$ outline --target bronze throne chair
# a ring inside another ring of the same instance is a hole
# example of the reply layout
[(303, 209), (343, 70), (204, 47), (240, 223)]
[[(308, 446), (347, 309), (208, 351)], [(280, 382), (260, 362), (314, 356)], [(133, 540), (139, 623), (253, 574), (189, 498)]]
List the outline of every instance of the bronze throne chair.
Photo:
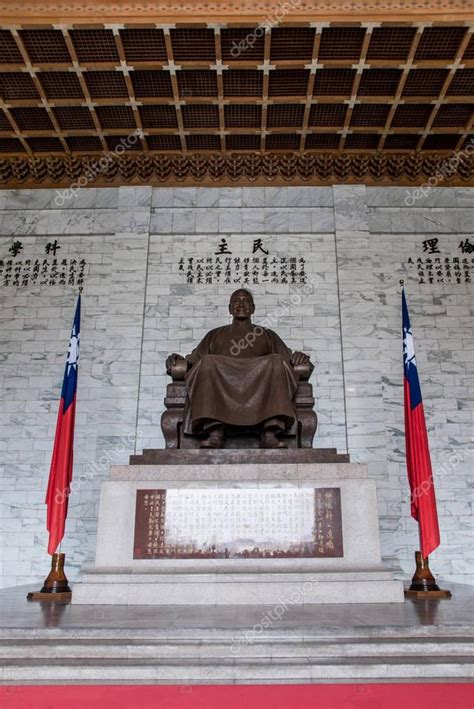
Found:
[[(184, 413), (187, 393), (185, 379), (187, 368), (187, 363), (181, 359), (171, 369), (170, 374), (172, 381), (167, 386), (166, 396), (164, 401), (165, 410), (161, 418), (161, 427), (165, 440), (166, 448), (181, 449), (188, 449), (199, 448), (202, 437), (198, 435), (189, 435), (184, 433), (183, 428)], [(296, 366), (292, 365), (299, 381), (294, 401), (296, 415), (296, 419), (292, 427), (281, 436), (289, 449), (302, 448), (312, 448), (312, 444), (317, 428), (317, 416), (314, 410), (315, 400), (313, 396), (313, 388), (309, 381), (313, 368), (311, 362)], [(260, 427), (241, 427), (237, 430), (226, 426), (224, 448), (244, 449), (249, 448), (260, 448)]]

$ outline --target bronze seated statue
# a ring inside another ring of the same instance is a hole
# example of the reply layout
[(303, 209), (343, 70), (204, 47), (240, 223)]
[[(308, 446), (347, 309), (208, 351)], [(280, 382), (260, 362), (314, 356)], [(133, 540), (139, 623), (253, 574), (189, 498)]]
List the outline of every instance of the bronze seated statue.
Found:
[(189, 356), (171, 354), (166, 361), (166, 368), (173, 381), (168, 385), (161, 425), (167, 448), (311, 448), (317, 425), (312, 387), (309, 381), (313, 368), (308, 355), (301, 352), (292, 352), (272, 330), (252, 324), (251, 317), (255, 309), (252, 293), (240, 288), (232, 294), (228, 307), (233, 319), (232, 324), (211, 330)]

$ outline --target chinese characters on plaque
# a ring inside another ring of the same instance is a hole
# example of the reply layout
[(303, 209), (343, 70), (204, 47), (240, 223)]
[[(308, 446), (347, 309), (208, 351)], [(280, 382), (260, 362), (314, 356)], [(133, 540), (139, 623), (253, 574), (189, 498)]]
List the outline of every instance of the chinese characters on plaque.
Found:
[(315, 552), (312, 556), (321, 557), (340, 556), (335, 550), (342, 548), (342, 532), (340, 524), (340, 513), (341, 505), (339, 488), (323, 488), (321, 489), (315, 489)]
[(179, 260), (178, 269), (180, 274), (185, 277), (187, 284), (257, 284), (262, 283), (285, 284), (302, 284), (307, 282), (306, 262), (304, 257), (290, 257), (272, 256), (261, 239), (254, 239), (253, 244), (252, 254), (233, 255), (225, 238), (222, 238), (213, 254), (206, 257), (183, 257)]
[(10, 255), (7, 259), (0, 259), (0, 286), (9, 287), (24, 288), (30, 286), (46, 285), (55, 286), (83, 286), (87, 264), (84, 258), (60, 258), (58, 252), (61, 248), (57, 240), (47, 243), (44, 249), (44, 256), (37, 258), (24, 258), (22, 242), (17, 240), (12, 243), (8, 251)]
[(252, 558), (343, 557), (340, 488), (298, 489), (250, 489), (194, 489), (138, 490), (136, 504), (134, 558)]
[(137, 510), (135, 522), (135, 537), (134, 558), (158, 558), (164, 555), (165, 550), (164, 541), (164, 530), (165, 514), (166, 494), (166, 490), (139, 490), (137, 493)]
[(458, 284), (471, 284), (471, 273), (474, 262), (474, 244), (468, 237), (458, 244), (458, 255), (454, 256), (443, 255), (439, 247), (439, 238), (434, 238), (423, 240), (423, 256), (407, 259), (410, 269), (415, 270), (419, 284), (449, 283)]

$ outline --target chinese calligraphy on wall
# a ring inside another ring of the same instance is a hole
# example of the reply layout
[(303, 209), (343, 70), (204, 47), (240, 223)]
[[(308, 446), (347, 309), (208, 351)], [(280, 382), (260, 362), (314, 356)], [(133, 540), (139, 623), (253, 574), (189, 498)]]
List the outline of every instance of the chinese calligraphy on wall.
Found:
[(474, 251), (474, 244), (467, 238), (458, 244), (458, 256), (444, 255), (439, 247), (439, 238), (433, 238), (423, 241), (423, 256), (407, 259), (410, 269), (415, 270), (419, 284), (449, 283), (456, 284), (471, 283), (474, 259), (471, 255)]
[(10, 256), (4, 259), (0, 259), (0, 284), (4, 287), (24, 288), (30, 286), (52, 286), (56, 285), (65, 286), (83, 286), (87, 264), (84, 258), (60, 258), (58, 251), (62, 248), (57, 240), (51, 241), (46, 244), (44, 250), (44, 257), (17, 258), (24, 255), (22, 241), (15, 240), (11, 245), (8, 250)]
[(262, 239), (254, 239), (252, 255), (233, 255), (229, 247), (226, 239), (222, 238), (215, 251), (212, 255), (205, 257), (183, 257), (179, 260), (178, 269), (189, 284), (258, 284), (262, 283), (285, 284), (303, 284), (307, 282), (306, 262), (304, 257), (290, 257), (272, 256), (264, 245)]

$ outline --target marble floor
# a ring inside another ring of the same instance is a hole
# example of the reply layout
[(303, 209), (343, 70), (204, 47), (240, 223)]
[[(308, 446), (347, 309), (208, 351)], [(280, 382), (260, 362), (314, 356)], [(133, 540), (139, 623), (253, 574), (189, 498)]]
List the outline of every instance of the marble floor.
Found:
[(473, 678), (474, 656), (474, 587), (451, 585), (452, 599), (439, 601), (407, 600), (403, 603), (293, 606), (281, 607), (276, 617), (277, 606), (135, 606), (105, 605), (88, 606), (27, 602), (28, 587), (5, 589), (0, 592), (0, 684), (265, 684), (375, 682), (470, 682)]
[[(252, 629), (273, 607), (262, 606), (134, 606), (106, 605), (86, 606), (28, 602), (26, 598), (27, 592), (35, 589), (35, 584), (0, 590), (0, 629), (26, 628), (30, 629), (53, 628), (119, 628), (138, 629), (193, 628)], [(453, 594), (451, 599), (435, 601), (417, 600), (407, 600), (403, 603), (385, 604), (327, 604), (319, 606), (289, 606), (282, 617), (275, 624), (279, 629), (345, 627), (376, 627), (399, 626), (407, 627), (426, 626), (471, 626), (474, 632), (474, 586), (460, 585), (448, 585)]]

